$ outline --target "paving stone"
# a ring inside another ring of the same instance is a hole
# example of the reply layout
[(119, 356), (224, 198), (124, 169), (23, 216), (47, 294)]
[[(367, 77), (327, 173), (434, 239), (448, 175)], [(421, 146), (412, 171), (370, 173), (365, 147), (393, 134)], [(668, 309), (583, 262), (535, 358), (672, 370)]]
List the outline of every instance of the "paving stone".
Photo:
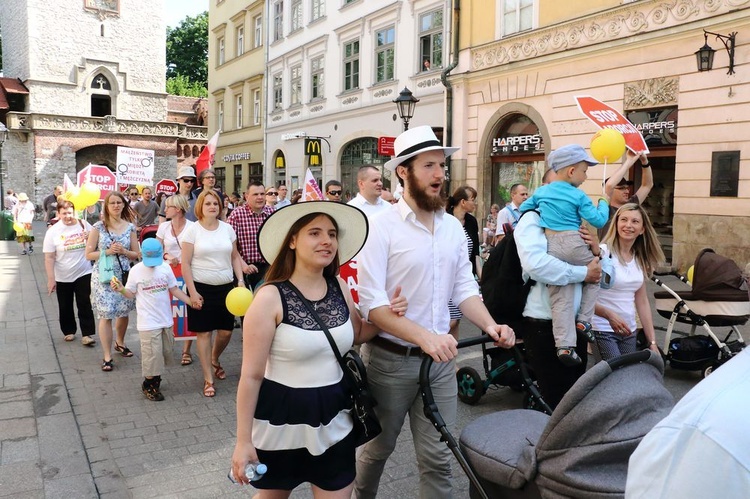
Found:
[(43, 490), (43, 483), (41, 469), (33, 462), (23, 462), (21, 463), (11, 463), (0, 466), (0, 497), (15, 497), (23, 493), (30, 493)]
[(29, 437), (34, 437), (37, 435), (36, 420), (32, 417), (25, 417), (21, 418), (11, 419), (3, 421), (0, 425), (0, 440), (4, 440), (19, 439)]
[(39, 462), (40, 458), (40, 453), (38, 439), (37, 437), (26, 437), (12, 440), (5, 440), (0, 443), (0, 466), (13, 463), (32, 462)]
[(94, 481), (89, 473), (57, 479), (45, 480), (45, 499), (97, 498), (98, 495)]

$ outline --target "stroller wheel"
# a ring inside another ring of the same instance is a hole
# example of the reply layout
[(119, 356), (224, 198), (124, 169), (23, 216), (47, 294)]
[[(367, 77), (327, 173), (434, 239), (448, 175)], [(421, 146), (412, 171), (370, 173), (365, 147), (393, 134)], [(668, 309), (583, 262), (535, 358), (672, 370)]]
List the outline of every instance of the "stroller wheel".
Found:
[(702, 377), (705, 378), (707, 377), (720, 367), (721, 364), (716, 363), (718, 364), (710, 364), (703, 368), (702, 373)]
[(467, 404), (472, 405), (476, 404), (480, 399), (484, 393), (484, 386), (481, 378), (478, 372), (474, 369), (470, 367), (461, 367), (456, 374), (458, 387), (458, 396), (461, 401)]

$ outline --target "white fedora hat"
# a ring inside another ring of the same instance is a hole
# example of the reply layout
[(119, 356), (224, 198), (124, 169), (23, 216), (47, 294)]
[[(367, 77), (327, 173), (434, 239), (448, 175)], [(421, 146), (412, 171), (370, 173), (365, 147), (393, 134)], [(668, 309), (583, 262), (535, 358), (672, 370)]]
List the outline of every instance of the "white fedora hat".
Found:
[(270, 265), (275, 260), (287, 235), (293, 224), (306, 215), (314, 213), (319, 213), (327, 215), (334, 219), (338, 228), (338, 245), (339, 263), (343, 265), (354, 257), (363, 247), (367, 238), (369, 228), (367, 216), (356, 207), (342, 203), (318, 200), (312, 201), (300, 202), (280, 208), (270, 215), (262, 225), (259, 232), (258, 241), (261, 254)]
[(395, 157), (384, 164), (389, 171), (395, 171), (396, 167), (405, 161), (421, 153), (436, 150), (443, 150), (446, 157), (461, 149), (457, 147), (443, 147), (430, 126), (425, 125), (410, 129), (402, 133), (395, 139), (394, 146)]

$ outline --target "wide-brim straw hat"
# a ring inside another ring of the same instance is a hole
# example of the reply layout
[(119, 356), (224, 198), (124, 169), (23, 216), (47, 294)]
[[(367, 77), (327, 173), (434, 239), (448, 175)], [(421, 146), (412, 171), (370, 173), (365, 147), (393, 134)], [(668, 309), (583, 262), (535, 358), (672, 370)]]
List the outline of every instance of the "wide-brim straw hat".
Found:
[(457, 147), (443, 147), (430, 126), (425, 125), (410, 129), (400, 134), (394, 141), (394, 147), (395, 157), (384, 164), (389, 171), (395, 171), (396, 167), (411, 158), (422, 153), (437, 150), (442, 150), (446, 157), (461, 149)]
[(20, 201), (28, 201), (29, 199), (27, 194), (23, 192), (21, 192), (20, 194), (19, 192), (17, 199)]
[(270, 264), (275, 260), (288, 233), (294, 223), (301, 218), (309, 214), (318, 213), (327, 215), (334, 219), (338, 227), (338, 251), (340, 264), (344, 264), (356, 256), (365, 244), (369, 229), (368, 220), (365, 214), (356, 207), (341, 203), (329, 201), (307, 201), (285, 206), (275, 211), (261, 226), (258, 238), (260, 251), (264, 259)]

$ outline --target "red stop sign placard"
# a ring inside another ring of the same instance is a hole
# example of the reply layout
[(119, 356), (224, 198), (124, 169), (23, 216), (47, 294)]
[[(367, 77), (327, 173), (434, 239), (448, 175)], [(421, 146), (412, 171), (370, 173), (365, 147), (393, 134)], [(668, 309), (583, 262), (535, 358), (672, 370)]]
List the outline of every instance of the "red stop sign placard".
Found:
[(643, 152), (648, 153), (649, 151), (642, 134), (632, 123), (620, 113), (606, 104), (590, 96), (576, 96), (575, 98), (581, 112), (600, 128), (609, 128), (614, 129), (622, 133), (628, 148), (637, 153)]
[(173, 180), (169, 179), (163, 179), (156, 184), (155, 189), (155, 194), (164, 193), (168, 195), (172, 195), (178, 193), (178, 187), (177, 183)]
[(90, 164), (77, 173), (77, 182), (79, 187), (83, 185), (86, 182), (90, 182), (97, 185), (100, 190), (100, 200), (104, 199), (108, 193), (113, 192), (116, 188), (116, 181), (115, 174), (108, 167), (99, 165), (92, 165)]

